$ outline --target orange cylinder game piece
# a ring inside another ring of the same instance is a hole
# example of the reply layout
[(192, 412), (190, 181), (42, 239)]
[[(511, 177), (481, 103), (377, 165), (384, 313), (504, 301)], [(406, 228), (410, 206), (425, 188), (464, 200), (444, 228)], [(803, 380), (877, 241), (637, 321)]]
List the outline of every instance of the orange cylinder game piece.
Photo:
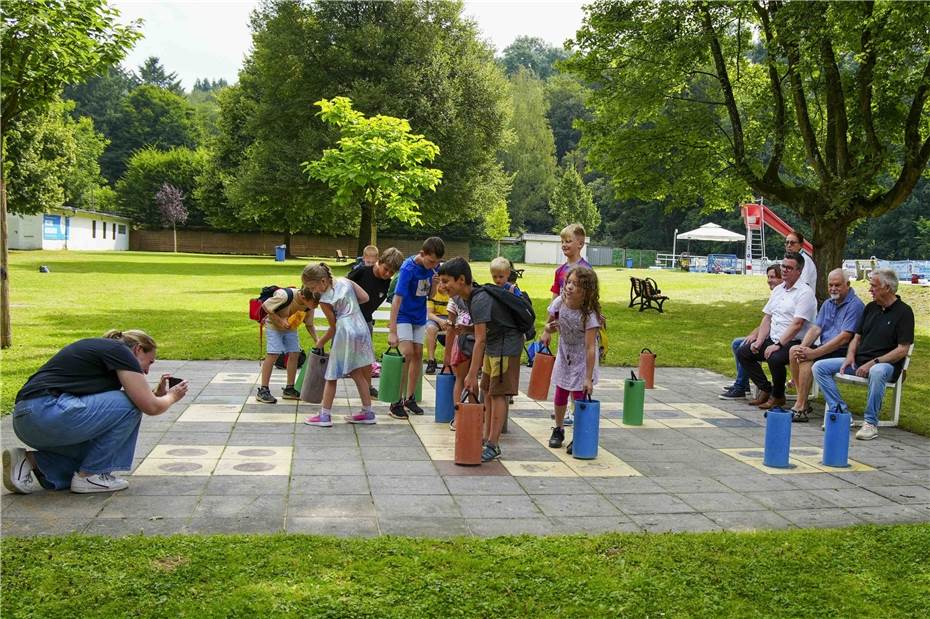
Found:
[(528, 397), (535, 400), (543, 401), (547, 401), (551, 382), (551, 378), (555, 360), (555, 358), (547, 348), (537, 352), (534, 358), (527, 393)]
[(656, 354), (647, 348), (643, 348), (640, 354), (639, 361), (639, 372), (638, 372), (640, 379), (644, 380), (646, 389), (654, 389), (654, 378), (656, 358)]
[(455, 408), (455, 438), (454, 461), (456, 465), (471, 466), (481, 465), (483, 417), (484, 417), (484, 406), (480, 403), (456, 403)]

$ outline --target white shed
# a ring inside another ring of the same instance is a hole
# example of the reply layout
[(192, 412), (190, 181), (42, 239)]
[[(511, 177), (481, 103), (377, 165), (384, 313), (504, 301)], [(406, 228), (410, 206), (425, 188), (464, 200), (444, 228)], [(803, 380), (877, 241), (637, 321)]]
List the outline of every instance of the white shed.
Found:
[[(561, 238), (557, 235), (552, 235), (528, 233), (524, 233), (521, 238), (525, 246), (525, 255), (524, 262), (528, 264), (561, 264), (565, 262), (566, 258), (562, 252), (561, 247)], [(587, 243), (582, 249), (581, 254), (583, 258), (587, 258)]]
[(80, 250), (109, 250), (124, 251), (129, 249), (129, 219), (117, 215), (68, 207), (64, 207), (37, 215), (7, 215), (9, 247), (13, 249)]

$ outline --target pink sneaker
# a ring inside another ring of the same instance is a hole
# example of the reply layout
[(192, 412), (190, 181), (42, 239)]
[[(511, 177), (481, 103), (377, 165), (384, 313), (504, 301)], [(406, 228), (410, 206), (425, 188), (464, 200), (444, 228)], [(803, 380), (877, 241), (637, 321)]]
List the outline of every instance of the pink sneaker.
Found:
[(332, 427), (331, 414), (321, 414), (323, 413), (305, 418), (304, 423), (308, 425), (320, 427)]
[(371, 377), (376, 378), (380, 377), (380, 373), (381, 365), (377, 362), (375, 362), (371, 364)]
[(353, 415), (349, 415), (345, 416), (346, 422), (354, 424), (367, 424), (372, 425), (377, 423), (375, 415), (373, 411), (361, 411)]

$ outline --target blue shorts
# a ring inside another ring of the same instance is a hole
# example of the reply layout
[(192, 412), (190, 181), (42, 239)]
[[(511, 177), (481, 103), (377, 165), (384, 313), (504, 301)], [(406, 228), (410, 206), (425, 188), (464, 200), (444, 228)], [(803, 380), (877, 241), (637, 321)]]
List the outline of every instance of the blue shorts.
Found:
[(281, 354), (301, 351), (299, 336), (297, 330), (280, 331), (266, 326), (266, 350), (267, 354)]

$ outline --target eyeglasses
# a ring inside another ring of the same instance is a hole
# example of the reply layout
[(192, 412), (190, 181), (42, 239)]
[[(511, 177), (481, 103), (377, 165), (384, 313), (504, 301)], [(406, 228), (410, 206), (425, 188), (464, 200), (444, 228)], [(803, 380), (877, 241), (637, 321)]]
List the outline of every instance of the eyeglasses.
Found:
[(783, 272), (788, 272), (796, 270), (796, 267), (789, 266), (785, 265), (781, 265), (783, 266), (781, 267)]
[(787, 247), (789, 245), (800, 244), (800, 242), (799, 241), (795, 241), (789, 240), (786, 239), (784, 243)]

